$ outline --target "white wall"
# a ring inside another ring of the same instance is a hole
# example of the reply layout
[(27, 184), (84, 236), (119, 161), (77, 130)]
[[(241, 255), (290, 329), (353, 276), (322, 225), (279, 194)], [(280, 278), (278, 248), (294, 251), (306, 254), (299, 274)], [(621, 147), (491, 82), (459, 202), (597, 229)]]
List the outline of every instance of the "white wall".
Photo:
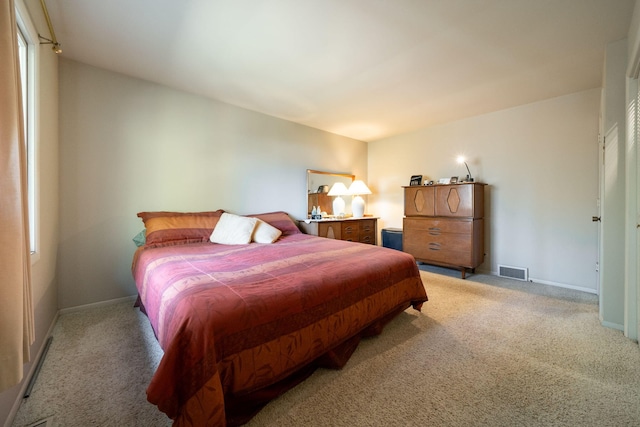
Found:
[(487, 183), (485, 198), (486, 227), (485, 238), (486, 258), (479, 270), (496, 272), (498, 264), (527, 267), (531, 280), (596, 292), (595, 263), (597, 259), (597, 229), (591, 221), (591, 216), (597, 214), (596, 201), (598, 194), (597, 142), (600, 90), (595, 89), (429, 128), (412, 133), (369, 143), (369, 184), (374, 194), (370, 198), (370, 211), (381, 217), (380, 227), (402, 227), (403, 209), (402, 185), (408, 185), (411, 174), (422, 174), (431, 179), (466, 175), (466, 168), (456, 163), (456, 156), (463, 153), (469, 160), (469, 167), (476, 181)]
[(366, 179), (367, 165), (367, 147), (364, 143), (239, 108), (148, 82), (62, 59), (60, 63), (60, 238), (58, 270), (60, 309), (136, 294), (130, 270), (131, 260), (135, 248), (131, 238), (144, 227), (136, 212), (158, 210), (193, 211), (223, 209), (232, 213), (246, 214), (282, 210), (299, 219), (306, 216), (306, 169), (353, 173)]

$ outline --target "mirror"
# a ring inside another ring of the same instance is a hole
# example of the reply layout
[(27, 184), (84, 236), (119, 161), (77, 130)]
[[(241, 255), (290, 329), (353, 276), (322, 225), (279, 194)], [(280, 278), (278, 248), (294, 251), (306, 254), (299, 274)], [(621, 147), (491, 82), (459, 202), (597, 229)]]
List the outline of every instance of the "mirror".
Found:
[[(329, 189), (337, 182), (342, 182), (348, 189), (355, 178), (355, 175), (343, 173), (334, 173), (307, 169), (307, 198), (308, 202), (307, 217), (310, 217), (313, 206), (320, 206), (321, 212), (323, 212), (323, 217), (333, 217), (333, 201), (334, 197), (328, 196)], [(350, 203), (347, 203), (346, 209), (350, 210)]]

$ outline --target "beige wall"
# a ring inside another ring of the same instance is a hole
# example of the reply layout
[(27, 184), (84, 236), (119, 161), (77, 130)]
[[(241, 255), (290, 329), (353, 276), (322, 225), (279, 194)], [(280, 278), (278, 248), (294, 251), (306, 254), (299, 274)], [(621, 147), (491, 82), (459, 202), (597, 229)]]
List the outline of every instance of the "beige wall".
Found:
[(469, 168), (477, 181), (486, 183), (486, 259), (480, 270), (496, 272), (498, 264), (528, 268), (531, 280), (596, 292), (595, 263), (597, 259), (597, 229), (591, 221), (591, 216), (597, 214), (596, 200), (598, 195), (597, 141), (600, 89), (587, 91), (433, 127), (369, 144), (369, 183), (374, 195), (370, 197), (370, 210), (381, 217), (381, 227), (402, 227), (403, 201), (402, 185), (408, 185), (411, 174), (421, 174), (432, 179), (466, 175), (466, 169), (456, 162), (457, 155), (464, 153), (469, 160)]
[[(57, 294), (56, 263), (58, 240), (58, 198), (59, 194), (58, 177), (58, 59), (48, 45), (42, 45), (39, 49), (36, 73), (36, 119), (38, 123), (36, 138), (36, 161), (38, 165), (39, 174), (36, 178), (37, 201), (40, 214), (37, 220), (37, 231), (36, 235), (37, 253), (32, 259), (32, 284), (36, 337), (31, 349), (32, 362), (42, 347), (57, 312)], [(4, 424), (13, 410), (18, 410), (14, 405), (24, 385), (24, 381), (10, 389), (0, 393), (0, 423)], [(40, 32), (46, 28), (39, 2), (25, 1), (35, 26)], [(33, 368), (33, 363), (24, 366), (25, 378)]]
[(244, 214), (282, 210), (301, 220), (306, 213), (306, 169), (313, 169), (353, 173), (366, 179), (367, 159), (367, 143), (349, 139), (133, 78), (63, 59), (60, 63), (60, 231), (61, 235), (58, 271), (60, 309), (136, 294), (130, 270), (134, 248), (131, 238), (144, 227), (136, 212), (159, 210), (191, 211), (223, 209), (235, 213)]

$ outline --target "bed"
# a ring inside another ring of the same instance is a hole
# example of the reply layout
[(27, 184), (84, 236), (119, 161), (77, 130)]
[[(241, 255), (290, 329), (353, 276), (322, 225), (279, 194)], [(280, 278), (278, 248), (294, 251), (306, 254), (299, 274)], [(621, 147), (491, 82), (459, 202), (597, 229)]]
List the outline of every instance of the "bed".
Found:
[(139, 295), (137, 304), (148, 317), (164, 354), (147, 390), (148, 400), (173, 419), (175, 426), (231, 426), (244, 424), (272, 399), (305, 379), (318, 367), (340, 368), (345, 364), (362, 337), (381, 333), (383, 326), (396, 315), (410, 307), (420, 310), (427, 297), (414, 257), (402, 252), (377, 246), (329, 239), (302, 234), (288, 215), (282, 212), (246, 216), (278, 233), (273, 243), (220, 244), (211, 242), (212, 232), (221, 230), (222, 211), (193, 213), (148, 212), (138, 214), (146, 225), (146, 240), (134, 255), (132, 270)]

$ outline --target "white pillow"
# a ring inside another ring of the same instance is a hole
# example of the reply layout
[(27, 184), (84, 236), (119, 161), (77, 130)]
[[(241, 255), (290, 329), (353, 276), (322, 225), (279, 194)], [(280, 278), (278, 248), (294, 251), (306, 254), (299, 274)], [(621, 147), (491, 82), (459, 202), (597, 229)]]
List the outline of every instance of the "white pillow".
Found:
[(252, 240), (257, 243), (272, 243), (276, 241), (281, 235), (282, 231), (259, 219), (257, 219), (257, 224), (254, 231), (253, 235)]
[(227, 213), (222, 213), (222, 214), (211, 235), (209, 240), (214, 243), (233, 245), (238, 244), (246, 244), (250, 243), (254, 229), (256, 228), (257, 218), (245, 217)]

